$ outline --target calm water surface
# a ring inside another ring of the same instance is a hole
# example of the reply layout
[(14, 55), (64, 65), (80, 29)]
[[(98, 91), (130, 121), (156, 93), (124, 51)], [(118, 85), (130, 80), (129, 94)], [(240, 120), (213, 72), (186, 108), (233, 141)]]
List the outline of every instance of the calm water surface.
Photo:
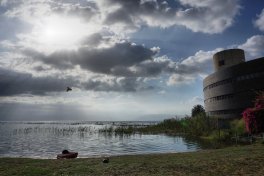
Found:
[(173, 152), (180, 152), (195, 151), (200, 149), (200, 145), (195, 142), (185, 140), (182, 136), (175, 137), (163, 135), (142, 135), (138, 134), (130, 135), (117, 135), (105, 133), (99, 133), (98, 130), (102, 128), (113, 126), (114, 127), (122, 125), (130, 125), (139, 126), (152, 124), (155, 122), (0, 122), (0, 157), (16, 157), (39, 158), (56, 158), (56, 155), (60, 153), (63, 149), (67, 149), (71, 151), (75, 151), (79, 153), (78, 157), (93, 157), (134, 154), (164, 153)]

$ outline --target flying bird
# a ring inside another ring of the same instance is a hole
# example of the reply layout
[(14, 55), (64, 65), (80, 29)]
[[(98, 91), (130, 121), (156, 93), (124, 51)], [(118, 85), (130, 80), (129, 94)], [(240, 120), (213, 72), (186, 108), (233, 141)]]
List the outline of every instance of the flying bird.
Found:
[(72, 91), (72, 88), (68, 87), (67, 86), (66, 92), (71, 91)]

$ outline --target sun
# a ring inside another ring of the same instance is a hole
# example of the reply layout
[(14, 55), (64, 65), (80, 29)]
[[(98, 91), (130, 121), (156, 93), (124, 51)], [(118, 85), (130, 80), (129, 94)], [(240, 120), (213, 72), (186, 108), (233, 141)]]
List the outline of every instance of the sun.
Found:
[(84, 22), (84, 21), (77, 18), (63, 17), (55, 15), (54, 16), (50, 16), (41, 20), (41, 22), (35, 30), (34, 32), (35, 34), (35, 38), (39, 44), (46, 48), (53, 50), (68, 49), (72, 49), (77, 47), (84, 38), (94, 33), (98, 32), (98, 29), (95, 24), (93, 24), (90, 22)]

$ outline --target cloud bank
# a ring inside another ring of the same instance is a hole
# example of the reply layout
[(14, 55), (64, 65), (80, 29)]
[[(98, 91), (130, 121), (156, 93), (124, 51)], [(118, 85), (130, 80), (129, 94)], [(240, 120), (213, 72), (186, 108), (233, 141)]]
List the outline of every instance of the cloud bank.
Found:
[(162, 27), (162, 28), (174, 26), (176, 25), (183, 26), (195, 32), (199, 32), (213, 34), (222, 32), (233, 24), (235, 16), (238, 14), (240, 7), (239, 0), (224, 0), (220, 1), (216, 0), (206, 0), (202, 1), (188, 0), (178, 0), (174, 2), (162, 0), (128, 0), (124, 1), (120, 0), (109, 0), (87, 1), (79, 1), (79, 3), (67, 2), (69, 3), (63, 3), (55, 0), (45, 1), (37, 0), (39, 1), (10, 1), (2, 2), (2, 5), (9, 6), (9, 9), (5, 13), (8, 17), (19, 18), (33, 24), (36, 20), (34, 17), (48, 16), (54, 13), (66, 16), (72, 16), (80, 18), (86, 21), (92, 21), (97, 24), (109, 26), (113, 31), (122, 31), (126, 32), (133, 31), (144, 25), (155, 27)]
[[(22, 94), (27, 94), (44, 95), (50, 92), (57, 92), (64, 91), (66, 86), (72, 86), (83, 90), (104, 91), (131, 92), (151, 90), (155, 90), (155, 85), (151, 85), (148, 81), (152, 79), (164, 79), (164, 76), (168, 78), (166, 82), (167, 86), (190, 84), (194, 82), (198, 77), (202, 78), (212, 72), (212, 55), (225, 48), (220, 48), (210, 51), (199, 51), (192, 56), (186, 58), (179, 62), (174, 61), (166, 56), (157, 56), (159, 49), (155, 48), (147, 48), (143, 46), (127, 42), (117, 43), (111, 47), (105, 48), (80, 48), (75, 51), (65, 51), (55, 52), (49, 55), (46, 55), (33, 50), (24, 50), (24, 56), (35, 61), (38, 60), (43, 66), (47, 65), (52, 69), (60, 70), (62, 74), (68, 70), (74, 70), (77, 65), (84, 72), (93, 73), (94, 75), (86, 78), (72, 77), (66, 74), (65, 78), (54, 75), (50, 75), (43, 77), (37, 77), (25, 72), (21, 72), (5, 69), (1, 66), (0, 73), (2, 76), (0, 81), (1, 87), (0, 95), (4, 96)], [(254, 57), (263, 55), (264, 39), (262, 35), (251, 36), (245, 43), (236, 46), (245, 50), (248, 55)], [(35, 68), (40, 72), (45, 70), (42, 66)]]
[[(222, 32), (233, 24), (234, 18), (238, 13), (240, 8), (239, 1), (235, 0), (234, 1), (226, 0), (221, 1), (213, 0), (198, 1), (186, 0), (178, 0), (173, 5), (170, 1), (156, 0), (129, 0), (125, 1), (119, 0), (111, 0), (109, 1), (101, 1), (100, 5), (105, 13), (105, 22), (109, 24), (124, 24), (129, 26), (133, 26), (136, 28), (142, 25), (147, 25), (153, 27), (160, 27), (164, 28), (174, 26), (176, 25), (183, 26), (195, 32), (200, 32), (212, 34)], [(105, 10), (106, 7), (109, 10)]]

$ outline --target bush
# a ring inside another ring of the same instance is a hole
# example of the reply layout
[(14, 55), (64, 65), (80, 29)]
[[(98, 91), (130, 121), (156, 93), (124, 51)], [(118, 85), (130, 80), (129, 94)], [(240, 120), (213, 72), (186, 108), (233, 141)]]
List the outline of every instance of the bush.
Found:
[(195, 116), (191, 118), (186, 118), (187, 127), (186, 130), (187, 133), (197, 136), (206, 135), (208, 135), (211, 130), (209, 117), (204, 114), (206, 113), (200, 113)]
[(246, 133), (245, 123), (243, 119), (238, 120), (238, 119), (231, 121), (230, 124), (230, 129), (232, 133), (238, 135), (242, 135)]
[(228, 130), (215, 130), (213, 131), (212, 131), (208, 137), (210, 139), (216, 141), (229, 141), (231, 137), (231, 135)]
[(247, 132), (251, 134), (256, 134), (262, 132), (264, 132), (264, 92), (260, 92), (258, 96), (256, 97), (254, 107), (252, 108), (248, 108), (243, 111), (243, 118), (245, 122)]

